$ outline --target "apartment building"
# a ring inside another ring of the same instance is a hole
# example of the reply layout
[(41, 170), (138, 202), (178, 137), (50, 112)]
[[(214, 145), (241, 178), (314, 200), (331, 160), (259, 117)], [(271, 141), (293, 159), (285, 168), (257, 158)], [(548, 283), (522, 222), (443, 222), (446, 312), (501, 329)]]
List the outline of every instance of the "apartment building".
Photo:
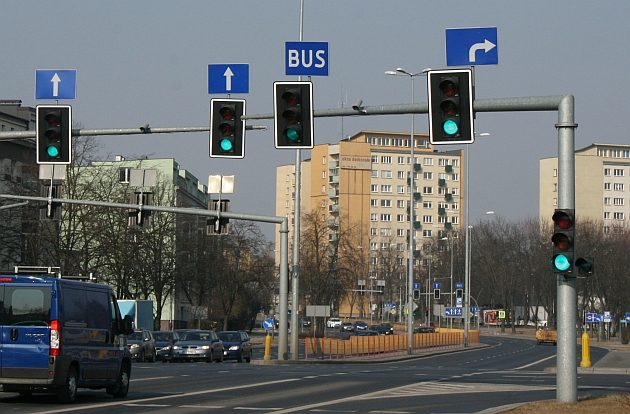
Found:
[[(408, 245), (410, 226), (408, 209), (411, 197), (408, 180), (411, 167), (409, 133), (362, 131), (336, 144), (316, 145), (311, 152), (311, 158), (302, 163), (302, 175), (301, 206), (302, 214), (316, 212), (328, 223), (330, 242), (335, 242), (340, 233), (349, 230), (355, 233), (356, 247), (368, 255), (370, 266), (366, 279), (379, 280), (379, 251), (396, 250), (399, 264), (399, 278), (404, 280), (406, 274), (405, 265), (408, 261)], [(414, 182), (413, 197), (415, 250), (420, 251), (424, 246), (423, 240), (445, 237), (447, 230), (458, 230), (462, 223), (464, 208), (464, 162), (462, 150), (439, 152), (430, 145), (428, 134), (416, 134), (414, 154)], [(295, 185), (292, 166), (281, 166), (277, 168), (276, 195), (276, 214), (289, 216), (291, 224), (294, 218), (293, 204)], [(276, 253), (280, 239), (276, 236)], [(413, 256), (422, 258), (419, 252)]]
[[(588, 219), (603, 222), (603, 231), (607, 234), (626, 231), (630, 214), (630, 145), (606, 144), (593, 144), (575, 151), (575, 202), (576, 220)], [(541, 220), (550, 220), (554, 210), (558, 205), (558, 157), (552, 157), (539, 160), (539, 213)]]

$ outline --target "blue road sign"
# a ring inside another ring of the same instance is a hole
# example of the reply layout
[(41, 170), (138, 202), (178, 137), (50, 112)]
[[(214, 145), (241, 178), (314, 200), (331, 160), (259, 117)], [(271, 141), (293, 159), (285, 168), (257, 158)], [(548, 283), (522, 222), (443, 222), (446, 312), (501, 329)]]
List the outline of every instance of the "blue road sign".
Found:
[(433, 282), (432, 287), (434, 289), (440, 289), (441, 287), (441, 283), (439, 282)]
[(625, 315), (625, 320), (626, 322), (630, 322), (630, 312), (626, 312)]
[(249, 64), (210, 64), (208, 67), (208, 94), (234, 93), (249, 93)]
[(456, 282), (456, 289), (463, 289), (464, 285), (462, 282)]
[(35, 99), (50, 100), (67, 100), (76, 99), (76, 70), (36, 70)]
[(588, 323), (594, 323), (596, 322), (595, 318), (596, 319), (597, 314), (593, 313), (586, 313), (585, 316), (585, 322)]
[(420, 289), (420, 283), (418, 282), (414, 282), (413, 285), (413, 289)]
[(448, 307), (444, 309), (445, 316), (456, 317), (461, 317), (463, 314), (463, 308), (461, 307)]
[(498, 64), (498, 48), (497, 27), (489, 27), (487, 28), (468, 28), (446, 29), (446, 54), (447, 66), (491, 65)]
[(328, 42), (285, 42), (285, 75), (324, 76), (328, 76)]
[(262, 324), (263, 329), (269, 331), (269, 330), (273, 330), (275, 327), (275, 323), (274, 319), (268, 318), (269, 319), (265, 319)]

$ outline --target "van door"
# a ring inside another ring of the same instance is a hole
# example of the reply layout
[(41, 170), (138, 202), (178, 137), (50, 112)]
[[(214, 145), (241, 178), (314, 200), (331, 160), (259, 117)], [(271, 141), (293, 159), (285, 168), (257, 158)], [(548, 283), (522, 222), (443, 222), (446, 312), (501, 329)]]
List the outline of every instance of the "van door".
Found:
[(0, 377), (9, 378), (40, 378), (44, 379), (48, 377), (50, 340), (50, 329), (51, 285), (17, 284), (0, 286)]

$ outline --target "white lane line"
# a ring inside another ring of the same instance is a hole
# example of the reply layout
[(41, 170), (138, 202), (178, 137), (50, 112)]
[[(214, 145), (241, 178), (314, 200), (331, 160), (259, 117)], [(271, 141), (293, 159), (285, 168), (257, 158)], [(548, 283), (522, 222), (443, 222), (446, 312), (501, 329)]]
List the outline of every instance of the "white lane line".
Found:
[(293, 378), (274, 381), (270, 381), (252, 384), (221, 388), (217, 388), (178, 394), (171, 394), (166, 396), (162, 396), (146, 398), (142, 398), (134, 400), (109, 402), (107, 403), (95, 404), (87, 406), (67, 407), (60, 409), (41, 411), (33, 414), (54, 414), (64, 412), (71, 412), (75, 411), (109, 407), (120, 406), (127, 404), (138, 404), (168, 399), (193, 396), (208, 394), (219, 393), (227, 391), (259, 387), (263, 386), (280, 384), (301, 380), (298, 378)]
[(276, 411), (280, 409), (281, 408), (265, 407), (235, 407), (232, 409), (237, 410), (256, 411)]
[(527, 368), (532, 366), (543, 362), (556, 357), (556, 355), (552, 355), (550, 356), (542, 359), (531, 363), (520, 367), (514, 368), (515, 370), (519, 370)]
[(173, 376), (164, 376), (160, 377), (144, 378), (135, 379), (131, 379), (130, 382), (150, 381), (153, 380), (159, 380), (173, 378)]
[(223, 409), (226, 407), (217, 405), (216, 406), (210, 405), (180, 405), (177, 407), (182, 408), (186, 408), (205, 409)]

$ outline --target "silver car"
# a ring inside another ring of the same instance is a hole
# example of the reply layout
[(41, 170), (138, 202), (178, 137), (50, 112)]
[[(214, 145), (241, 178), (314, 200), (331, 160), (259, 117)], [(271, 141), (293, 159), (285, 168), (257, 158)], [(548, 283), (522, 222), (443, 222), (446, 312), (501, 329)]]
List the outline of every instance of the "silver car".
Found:
[(201, 361), (211, 362), (215, 361), (219, 362), (223, 362), (223, 344), (216, 332), (208, 330), (191, 330), (179, 332), (179, 340), (173, 345), (172, 352), (172, 362), (182, 361), (203, 360)]

